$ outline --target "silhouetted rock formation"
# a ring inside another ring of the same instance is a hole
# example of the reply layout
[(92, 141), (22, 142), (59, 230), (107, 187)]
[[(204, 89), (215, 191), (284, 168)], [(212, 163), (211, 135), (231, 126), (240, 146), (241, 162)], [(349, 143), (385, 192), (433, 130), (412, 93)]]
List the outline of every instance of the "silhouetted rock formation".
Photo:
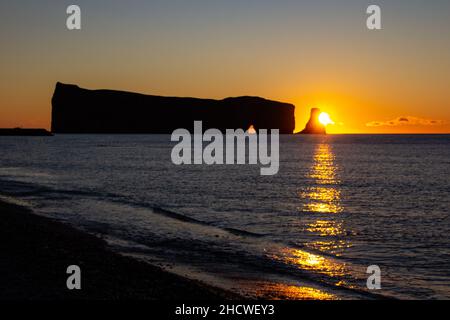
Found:
[(310, 117), (304, 129), (300, 132), (298, 133), (303, 134), (326, 134), (326, 129), (324, 125), (319, 121), (320, 109), (318, 108), (312, 108), (311, 111)]
[(247, 130), (252, 124), (255, 129), (279, 129), (281, 134), (291, 134), (295, 128), (294, 105), (272, 101), (257, 97), (246, 97), (228, 98), (220, 100), (155, 96), (126, 92), (107, 90), (89, 90), (80, 88), (75, 85), (57, 83), (52, 100), (52, 132), (57, 133), (171, 133), (178, 128), (184, 128), (193, 132), (194, 120), (203, 120), (203, 129), (216, 128), (220, 130), (241, 128)]
[(46, 130), (44, 129), (32, 129), (12, 128), (0, 128), (0, 136), (52, 136), (52, 134)]

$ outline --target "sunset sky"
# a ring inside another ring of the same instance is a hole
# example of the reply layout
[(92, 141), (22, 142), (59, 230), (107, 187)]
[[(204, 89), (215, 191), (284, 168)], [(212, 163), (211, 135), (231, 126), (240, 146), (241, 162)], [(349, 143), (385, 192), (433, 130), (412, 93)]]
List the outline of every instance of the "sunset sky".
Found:
[[(450, 0), (412, 1), (317, 0), (313, 1), (287, 0), (204, 0), (58, 1), (22, 1), (0, 2), (1, 77), (0, 82), (0, 127), (50, 127), (51, 98), (55, 83), (59, 81), (93, 89), (108, 88), (160, 95), (222, 98), (230, 96), (253, 95), (296, 104), (296, 131), (303, 129), (311, 107), (319, 107), (330, 115), (335, 124), (328, 127), (330, 133), (432, 133), (450, 133)], [(366, 9), (369, 4), (379, 4), (382, 10), (382, 31), (371, 31), (366, 28)], [(82, 8), (82, 31), (66, 30), (66, 7), (75, 3)]]

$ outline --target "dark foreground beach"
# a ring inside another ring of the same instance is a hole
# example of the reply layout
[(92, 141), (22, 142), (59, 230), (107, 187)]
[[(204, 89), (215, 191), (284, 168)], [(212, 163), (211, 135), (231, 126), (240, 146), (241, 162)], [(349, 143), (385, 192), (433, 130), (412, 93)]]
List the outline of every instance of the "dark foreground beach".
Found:
[[(208, 300), (237, 298), (237, 296), (203, 284), (171, 274), (151, 265), (114, 253), (108, 249), (104, 241), (56, 221), (36, 215), (26, 208), (0, 201), (0, 271), (1, 275), (0, 286), (0, 300), (25, 299), (29, 300), (68, 299), (99, 299), (114, 300), (118, 299), (139, 300)], [(81, 290), (68, 290), (66, 285), (67, 277), (66, 270), (69, 265), (78, 265), (81, 269)]]

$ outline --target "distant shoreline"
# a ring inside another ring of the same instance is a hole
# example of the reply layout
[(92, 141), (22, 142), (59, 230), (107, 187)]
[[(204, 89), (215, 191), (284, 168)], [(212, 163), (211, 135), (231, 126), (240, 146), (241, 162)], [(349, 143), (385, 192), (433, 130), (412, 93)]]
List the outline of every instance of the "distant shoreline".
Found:
[[(82, 232), (62, 223), (34, 214), (24, 207), (0, 201), (0, 248), (3, 258), (0, 262), (0, 271), (2, 275), (2, 290), (0, 290), (0, 300), (164, 300), (219, 300), (240, 298), (239, 296), (210, 286), (166, 272), (159, 268), (137, 260), (114, 253), (108, 249), (104, 241), (91, 235)], [(67, 277), (66, 270), (69, 265), (78, 265), (81, 269), (81, 290), (68, 290), (66, 286)]]
[[(25, 128), (0, 128), (0, 136), (45, 136), (68, 135), (105, 135), (103, 136), (112, 135), (170, 135), (170, 133), (134, 133), (112, 132), (108, 133), (102, 132), (98, 133), (92, 132), (94, 133), (76, 132), (72, 133), (68, 132), (60, 133), (54, 133), (42, 128), (37, 129)], [(429, 136), (450, 135), (450, 131), (449, 133), (335, 133), (317, 134), (313, 134), (301, 133), (300, 131), (289, 134), (282, 134), (280, 135), (309, 136), (328, 136), (351, 135), (356, 135), (360, 136), (367, 135), (377, 135), (381, 136), (390, 135), (399, 135), (406, 136), (404, 135), (419, 136)]]
[[(359, 136), (367, 136), (371, 135), (376, 136), (385, 136), (389, 135), (394, 136), (398, 135), (399, 136), (443, 136), (450, 135), (450, 133), (338, 133), (316, 134), (304, 134), (297, 132), (298, 133), (286, 134), (279, 134), (282, 136), (319, 136), (317, 137), (330, 136), (350, 135)], [(0, 136), (46, 136), (83, 135), (83, 136), (90, 135), (99, 135), (103, 136), (114, 135), (171, 135), (168, 133), (58, 133), (54, 134), (44, 129), (39, 130), (45, 130), (46, 134), (13, 134), (2, 134), (2, 130), (13, 130), (11, 129), (0, 129)], [(23, 130), (30, 130), (28, 129), (20, 129)]]
[(42, 128), (36, 129), (32, 128), (34, 129), (12, 128), (0, 128), (0, 136), (53, 136), (53, 134), (45, 129), (40, 129)]

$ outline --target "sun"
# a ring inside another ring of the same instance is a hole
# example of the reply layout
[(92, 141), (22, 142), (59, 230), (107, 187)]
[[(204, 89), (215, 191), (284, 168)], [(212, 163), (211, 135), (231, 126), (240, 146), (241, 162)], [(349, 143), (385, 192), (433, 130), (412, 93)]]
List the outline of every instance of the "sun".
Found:
[(318, 119), (319, 119), (319, 122), (325, 126), (327, 126), (329, 124), (334, 124), (334, 123), (331, 119), (328, 113), (324, 112), (321, 112)]

